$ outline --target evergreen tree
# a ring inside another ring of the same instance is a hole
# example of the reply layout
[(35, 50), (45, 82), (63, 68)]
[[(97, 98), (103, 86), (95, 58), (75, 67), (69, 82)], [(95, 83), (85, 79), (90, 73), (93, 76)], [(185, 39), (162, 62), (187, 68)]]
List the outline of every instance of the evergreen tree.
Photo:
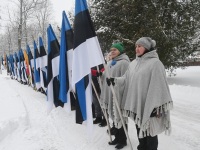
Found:
[(93, 19), (96, 27), (101, 46), (104, 51), (109, 50), (110, 46), (114, 40), (118, 40), (124, 43), (127, 53), (129, 57), (134, 58), (135, 41), (139, 38), (143, 36), (147, 36), (151, 37), (156, 40), (157, 44), (158, 53), (161, 60), (164, 64), (166, 68), (177, 67), (183, 65), (183, 61), (187, 58), (187, 56), (197, 49), (198, 43), (191, 42), (196, 30), (199, 29), (198, 25), (200, 10), (199, 11), (200, 5), (198, 0), (184, 0), (180, 1), (172, 0), (125, 0), (94, 0), (93, 5), (93, 11), (94, 15)]

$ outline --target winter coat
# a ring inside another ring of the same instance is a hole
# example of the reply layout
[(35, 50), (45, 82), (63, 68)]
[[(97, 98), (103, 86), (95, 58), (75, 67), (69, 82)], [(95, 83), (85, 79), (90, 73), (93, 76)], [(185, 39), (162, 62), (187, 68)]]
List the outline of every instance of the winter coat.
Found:
[[(171, 110), (173, 106), (172, 100), (167, 82), (165, 69), (162, 63), (159, 59), (156, 51), (155, 50), (145, 54), (141, 57), (137, 58), (131, 62), (127, 71), (123, 77), (115, 78), (115, 90), (119, 92), (122, 100), (121, 107), (124, 116), (133, 119), (140, 129), (139, 138), (145, 137), (148, 135), (154, 136), (164, 131), (170, 131), (171, 127), (169, 110)], [(150, 117), (150, 116), (156, 107), (157, 112), (162, 114), (161, 118), (154, 117)]]
[[(103, 75), (102, 77), (103, 83), (101, 91), (100, 100), (102, 108), (106, 109), (108, 113), (110, 118), (114, 121), (115, 125), (119, 128), (122, 126), (117, 124), (120, 122), (120, 119), (115, 119), (117, 118), (113, 116), (115, 116), (114, 113), (116, 110), (116, 108), (113, 101), (113, 95), (110, 88), (107, 84), (106, 79), (106, 71), (108, 72), (111, 77), (121, 77), (126, 71), (129, 65), (130, 61), (127, 55), (125, 54), (121, 54), (112, 60), (108, 62), (107, 66), (108, 66), (105, 70)], [(118, 93), (116, 93), (117, 98), (119, 106), (121, 103), (121, 99), (118, 98)]]

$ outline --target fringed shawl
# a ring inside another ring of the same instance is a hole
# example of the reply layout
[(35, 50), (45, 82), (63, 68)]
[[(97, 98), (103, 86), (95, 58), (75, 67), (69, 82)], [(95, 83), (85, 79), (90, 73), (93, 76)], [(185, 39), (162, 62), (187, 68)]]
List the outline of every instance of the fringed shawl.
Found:
[[(116, 111), (116, 108), (113, 101), (113, 95), (109, 86), (107, 85), (106, 80), (106, 71), (110, 74), (111, 77), (119, 77), (123, 75), (126, 71), (129, 65), (130, 61), (127, 55), (126, 54), (122, 54), (120, 55), (113, 60), (116, 61), (116, 64), (114, 65), (111, 64), (112, 61), (108, 62), (108, 69), (109, 70), (105, 70), (103, 75), (102, 77), (103, 83), (101, 91), (100, 100), (101, 105), (103, 109), (106, 109), (108, 113), (110, 118), (118, 125), (117, 120), (121, 120), (120, 119), (116, 119), (115, 115)], [(121, 99), (118, 98), (118, 93), (115, 94), (117, 94), (117, 98), (119, 106), (120, 106), (121, 103)]]
[[(172, 110), (173, 104), (168, 85), (166, 78), (166, 74), (165, 69), (163, 65), (159, 59), (156, 51), (152, 51), (143, 55), (141, 58), (137, 58), (131, 62), (127, 71), (124, 76), (115, 79), (115, 90), (124, 91), (120, 95), (122, 99), (121, 108), (124, 116), (129, 117), (134, 120), (136, 124), (140, 127), (140, 131), (139, 136), (140, 138), (144, 137), (148, 135), (154, 136), (164, 131), (170, 131), (171, 127), (169, 110)], [(161, 118), (151, 117), (150, 116), (154, 108), (156, 108), (157, 112), (162, 114)], [(120, 88), (125, 90), (119, 90)]]

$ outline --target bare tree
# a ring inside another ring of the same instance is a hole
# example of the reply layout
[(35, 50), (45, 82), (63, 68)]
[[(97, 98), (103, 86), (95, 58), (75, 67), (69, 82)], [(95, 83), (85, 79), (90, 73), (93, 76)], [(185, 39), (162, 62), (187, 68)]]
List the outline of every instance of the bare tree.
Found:
[(45, 43), (46, 41), (46, 29), (48, 25), (49, 20), (52, 19), (53, 21), (53, 18), (51, 18), (52, 12), (50, 0), (11, 0), (7, 2), (13, 7), (8, 7), (7, 10), (6, 14), (8, 22), (5, 26), (6, 26), (6, 33), (0, 38), (4, 40), (3, 44), (1, 41), (0, 45), (0, 49), (2, 46), (2, 50), (6, 48), (5, 47), (4, 45), (6, 45), (7, 50), (18, 50), (22, 48), (25, 48), (28, 43), (33, 42), (33, 39), (39, 36), (39, 34), (41, 35), (44, 40)]
[(39, 10), (34, 13), (37, 20), (37, 22), (35, 22), (38, 27), (37, 29), (39, 34), (42, 38), (44, 42), (44, 45), (46, 45), (46, 30), (50, 20), (53, 20), (52, 15), (52, 5), (50, 1), (48, 0), (44, 0), (42, 4), (39, 6)]

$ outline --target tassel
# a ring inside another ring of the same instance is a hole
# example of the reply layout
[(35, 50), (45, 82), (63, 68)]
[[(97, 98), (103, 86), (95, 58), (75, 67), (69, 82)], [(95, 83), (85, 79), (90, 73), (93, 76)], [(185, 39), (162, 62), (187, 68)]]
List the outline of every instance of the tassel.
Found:
[(167, 112), (167, 108), (166, 104), (164, 104), (164, 108), (165, 112)]
[(150, 131), (149, 127), (147, 131), (148, 135), (149, 137), (150, 135)]
[(169, 110), (169, 103), (167, 103), (167, 110)]
[(162, 115), (162, 105), (160, 108), (160, 112)]
[(134, 121), (137, 126), (137, 118), (136, 116)]
[(138, 120), (138, 126), (140, 127), (141, 126), (139, 117), (137, 120)]
[(140, 127), (139, 138), (143, 138), (144, 137), (142, 129)]
[(146, 134), (146, 129), (144, 132), (144, 137), (148, 136)]
[(159, 107), (155, 110), (157, 111), (157, 115), (159, 115)]

